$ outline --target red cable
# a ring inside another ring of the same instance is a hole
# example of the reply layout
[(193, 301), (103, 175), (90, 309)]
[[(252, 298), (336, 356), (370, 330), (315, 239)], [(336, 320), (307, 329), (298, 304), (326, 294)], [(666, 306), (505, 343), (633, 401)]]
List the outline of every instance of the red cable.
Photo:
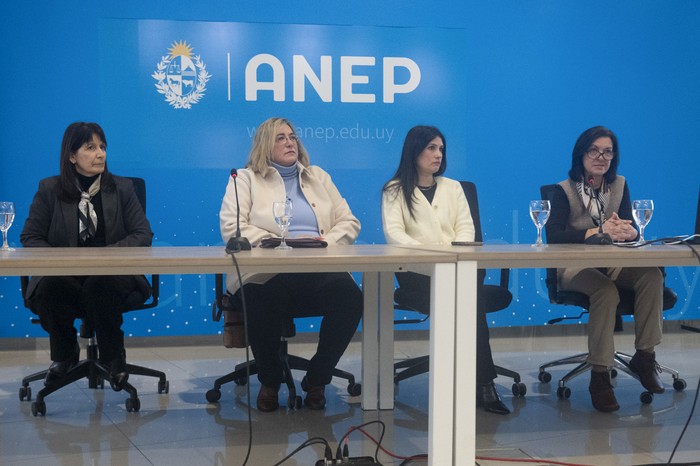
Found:
[[(561, 462), (552, 460), (530, 459), (502, 458), (495, 457), (477, 456), (474, 458), (478, 460), (489, 461), (507, 462), (518, 463), (530, 463), (547, 465), (570, 466), (594, 466), (586, 464)], [(388, 451), (371, 435), (359, 427), (352, 427), (348, 434), (354, 430), (358, 430), (378, 446), (378, 448), (386, 454), (394, 458), (403, 460), (410, 459), (427, 458), (427, 455), (421, 454), (420, 455), (404, 456), (397, 455)]]

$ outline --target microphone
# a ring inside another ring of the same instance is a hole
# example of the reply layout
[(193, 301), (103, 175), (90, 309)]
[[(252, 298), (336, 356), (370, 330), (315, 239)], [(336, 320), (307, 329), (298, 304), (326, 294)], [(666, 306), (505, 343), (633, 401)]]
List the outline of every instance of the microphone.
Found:
[(603, 232), (603, 224), (605, 221), (605, 214), (598, 195), (593, 187), (594, 178), (590, 175), (587, 181), (587, 186), (589, 190), (589, 195), (595, 199), (600, 218), (598, 228), (598, 233), (590, 236), (584, 242), (585, 244), (602, 245), (609, 245), (613, 243), (612, 239), (609, 234)]
[(248, 239), (244, 237), (241, 237), (240, 228), (240, 211), (238, 194), (237, 189), (237, 170), (233, 168), (230, 173), (232, 179), (233, 179), (237, 213), (236, 222), (237, 222), (236, 231), (236, 236), (229, 239), (226, 246), (225, 250), (227, 254), (233, 254), (239, 251), (246, 250), (251, 250), (251, 245)]

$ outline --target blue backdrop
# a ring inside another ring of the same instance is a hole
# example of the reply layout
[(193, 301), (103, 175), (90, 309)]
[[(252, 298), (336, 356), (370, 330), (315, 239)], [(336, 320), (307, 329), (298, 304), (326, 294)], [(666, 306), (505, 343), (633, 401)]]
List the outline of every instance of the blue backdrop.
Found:
[[(538, 186), (565, 178), (574, 141), (585, 128), (599, 124), (612, 128), (621, 140), (621, 173), (628, 177), (633, 198), (654, 198), (657, 208), (647, 232), (649, 238), (693, 231), (698, 187), (698, 131), (700, 127), (700, 4), (692, 1), (534, 1), (468, 2), (358, 1), (337, 6), (314, 0), (290, 6), (288, 2), (218, 2), (206, 0), (195, 5), (129, 1), (113, 5), (79, 1), (58, 4), (32, 1), (6, 5), (0, 28), (5, 66), (0, 76), (0, 199), (15, 201), (18, 213), (9, 238), (15, 247), (39, 179), (57, 173), (60, 139), (66, 126), (74, 120), (99, 121), (107, 132), (109, 167), (114, 173), (147, 178), (149, 215), (158, 245), (219, 245), (218, 212), (230, 168), (244, 165), (254, 128), (269, 115), (290, 117), (295, 123), (314, 162), (328, 169), (363, 225), (359, 242), (383, 242), (379, 207), (381, 186), (395, 170), (404, 134), (414, 124), (436, 124), (448, 140), (448, 176), (477, 182), (487, 242), (532, 243), (536, 234), (527, 212), (527, 200), (539, 197)], [(128, 314), (125, 330), (132, 335), (212, 334), (221, 328), (210, 320), (213, 278), (204, 276), (162, 276), (162, 305), (151, 312)], [(493, 325), (538, 325), (566, 310), (547, 303), (540, 270), (513, 270), (512, 285), (516, 300), (507, 311), (490, 315)], [(0, 337), (43, 336), (43, 331), (29, 324), (30, 313), (22, 307), (17, 277), (0, 279)], [(667, 282), (679, 293), (679, 303), (665, 318), (700, 319), (697, 269), (669, 268)], [(263, 89), (246, 96), (255, 85), (253, 75), (261, 82), (277, 81), (276, 92)], [(307, 77), (295, 88), (294, 77)], [(391, 88), (399, 91), (389, 103)], [(246, 79), (246, 66), (255, 71)]]

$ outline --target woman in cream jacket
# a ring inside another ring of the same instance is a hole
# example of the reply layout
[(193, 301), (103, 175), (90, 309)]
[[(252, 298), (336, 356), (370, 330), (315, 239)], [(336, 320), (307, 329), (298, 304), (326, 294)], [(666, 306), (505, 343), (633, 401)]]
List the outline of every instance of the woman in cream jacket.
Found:
[[(280, 274), (246, 274), (242, 285), (248, 312), (248, 337), (258, 368), (258, 376), (261, 386), (256, 405), (260, 411), (273, 411), (279, 408), (278, 392), (282, 379), (282, 366), (279, 357), (280, 340), (285, 320), (288, 314), (322, 315), (323, 319), (320, 330), (318, 347), (301, 387), (306, 391), (305, 405), (311, 409), (323, 409), (326, 403), (324, 388), (331, 380), (331, 374), (354, 334), (362, 314), (363, 300), (361, 292), (349, 273), (284, 273)], [(322, 238), (330, 244), (352, 244), (360, 232), (360, 224), (326, 172), (319, 167), (310, 166), (308, 154), (294, 132), (293, 125), (287, 119), (269, 118), (256, 131), (246, 168), (238, 172), (238, 186), (241, 234), (254, 244), (268, 237), (279, 236), (280, 231), (272, 215), (272, 202), (291, 198), (294, 208), (289, 233), (291, 237), (309, 236)], [(220, 210), (220, 227), (224, 243), (236, 235), (238, 213), (235, 200), (234, 181), (230, 179)], [(237, 301), (241, 299), (241, 284), (231, 276), (227, 279), (227, 289)]]
[[(459, 182), (441, 176), (446, 170), (446, 142), (444, 136), (437, 128), (429, 126), (416, 126), (409, 131), (405, 139), (399, 166), (394, 176), (383, 187), (382, 212), (383, 227), (386, 240), (391, 244), (450, 244), (454, 241), (474, 241), (475, 231), (467, 200)], [(485, 313), (480, 310), (477, 319), (477, 404), (487, 411), (499, 414), (509, 414), (509, 410), (500, 399), (493, 381), (496, 377), (489, 341), (489, 333)], [(396, 278), (403, 289), (422, 290), (425, 297), (419, 304), (428, 314), (429, 308), (430, 277), (413, 273), (396, 273)]]

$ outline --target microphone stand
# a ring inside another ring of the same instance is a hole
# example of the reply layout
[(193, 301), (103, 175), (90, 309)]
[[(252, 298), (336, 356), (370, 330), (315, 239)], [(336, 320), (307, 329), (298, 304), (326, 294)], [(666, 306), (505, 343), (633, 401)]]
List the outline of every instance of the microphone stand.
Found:
[(237, 171), (235, 168), (231, 170), (231, 177), (233, 178), (237, 213), (237, 225), (236, 236), (229, 239), (226, 246), (225, 251), (228, 254), (233, 254), (239, 251), (247, 250), (251, 250), (251, 245), (248, 239), (241, 236), (240, 229), (240, 210), (236, 179), (237, 177)]
[(592, 186), (592, 179), (589, 179), (587, 184), (590, 196), (595, 199), (600, 218), (598, 227), (599, 231), (595, 234), (588, 237), (584, 242), (585, 244), (596, 245), (609, 245), (613, 244), (612, 237), (608, 234), (603, 232), (603, 224), (605, 220), (605, 214), (599, 199), (598, 194)]

